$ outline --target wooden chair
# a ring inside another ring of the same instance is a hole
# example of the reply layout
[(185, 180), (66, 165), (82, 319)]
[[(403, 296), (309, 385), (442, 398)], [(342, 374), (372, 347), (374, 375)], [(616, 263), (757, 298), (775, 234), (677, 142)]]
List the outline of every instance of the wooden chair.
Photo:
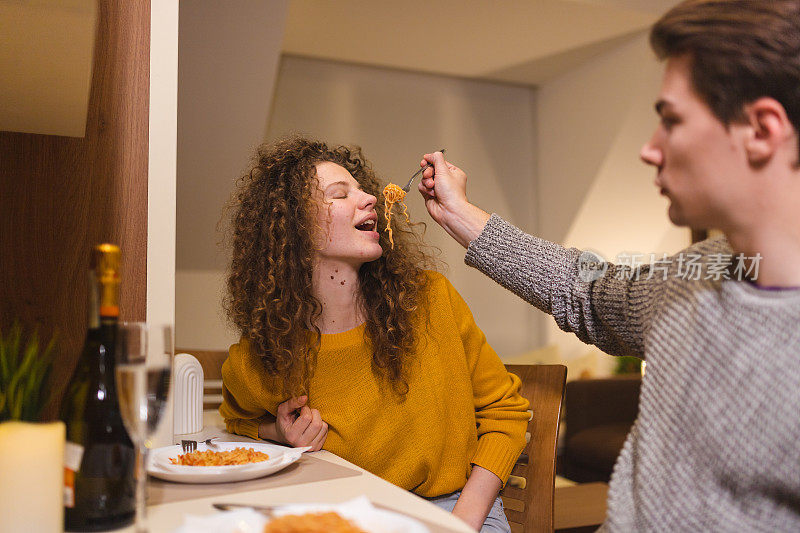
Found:
[(506, 514), (513, 533), (554, 532), (554, 489), (556, 462), (556, 451), (561, 408), (564, 395), (567, 369), (564, 365), (506, 365), (508, 371), (519, 376), (522, 382), (521, 394), (530, 401), (531, 420), (528, 426), (527, 443), (505, 487), (501, 492)]
[(218, 409), (222, 402), (222, 381), (221, 368), (228, 355), (228, 350), (223, 350), (219, 351), (215, 350), (176, 349), (176, 353), (187, 353), (193, 355), (200, 363), (203, 370), (204, 377), (203, 388), (203, 410)]

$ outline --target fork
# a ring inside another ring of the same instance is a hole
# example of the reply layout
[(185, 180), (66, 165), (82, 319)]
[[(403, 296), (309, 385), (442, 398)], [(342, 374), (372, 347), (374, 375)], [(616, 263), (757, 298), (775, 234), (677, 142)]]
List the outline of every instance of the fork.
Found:
[[(428, 164), (421, 168), (413, 174), (408, 182), (402, 189), (406, 193), (410, 192), (410, 187), (415, 178), (420, 174), (426, 169), (433, 166), (430, 162)], [(445, 149), (441, 149), (440, 152), (445, 153)]]
[(266, 505), (256, 505), (232, 503), (213, 503), (212, 505), (216, 510), (229, 511), (244, 508), (248, 508), (265, 515), (271, 519), (274, 515), (274, 510), (280, 506)]
[[(182, 449), (184, 453), (189, 453), (194, 451), (197, 449), (198, 441), (190, 440), (181, 440)], [(213, 446), (212, 441), (218, 437), (213, 437), (203, 441), (199, 441), (209, 446)]]

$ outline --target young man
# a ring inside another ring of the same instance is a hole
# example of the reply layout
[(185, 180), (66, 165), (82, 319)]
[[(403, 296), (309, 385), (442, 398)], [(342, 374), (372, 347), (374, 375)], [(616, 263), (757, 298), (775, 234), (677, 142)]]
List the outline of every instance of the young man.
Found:
[[(669, 217), (676, 225), (720, 229), (726, 237), (702, 242), (660, 265), (635, 269), (613, 265), (590, 276), (580, 270), (582, 252), (533, 237), (469, 203), (465, 194), (466, 175), (436, 152), (425, 156), (436, 168), (426, 170), (420, 188), (431, 216), (467, 249), (465, 261), (555, 318), (560, 327), (612, 354), (641, 356), (648, 361), (647, 374), (641, 390), (639, 416), (618, 459), (610, 485), (606, 531), (800, 531), (800, 138), (800, 0), (691, 0), (675, 7), (654, 24), (650, 45), (666, 63), (662, 87), (655, 106), (661, 121), (640, 157), (657, 170), (656, 185), (670, 200)], [(687, 257), (700, 267), (687, 276)]]

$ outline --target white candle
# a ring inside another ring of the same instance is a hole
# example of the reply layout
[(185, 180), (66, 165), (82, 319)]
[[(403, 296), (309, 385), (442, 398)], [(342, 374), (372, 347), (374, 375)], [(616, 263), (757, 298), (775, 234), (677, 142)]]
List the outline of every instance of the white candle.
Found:
[(63, 502), (65, 426), (62, 422), (36, 423), (9, 421), (0, 424), (0, 531), (33, 531), (46, 533), (63, 531)]

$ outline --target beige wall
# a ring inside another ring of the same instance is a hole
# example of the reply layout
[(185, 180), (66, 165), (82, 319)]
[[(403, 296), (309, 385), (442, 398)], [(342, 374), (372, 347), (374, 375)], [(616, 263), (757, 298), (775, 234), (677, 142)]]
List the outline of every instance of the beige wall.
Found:
[[(527, 88), (290, 57), (282, 59), (267, 139), (291, 133), (303, 133), (335, 143), (360, 144), (382, 178), (403, 183), (418, 167), (419, 158), (423, 152), (446, 147), (452, 160), (470, 170), (472, 196), (480, 203), (490, 206), (522, 226), (530, 227), (536, 220), (533, 200), (534, 174), (534, 90)], [(462, 294), (497, 352), (510, 356), (540, 344), (540, 325), (530, 307), (463, 264), (463, 250), (435, 224), (429, 224), (425, 240), (441, 250), (441, 259), (449, 265), (445, 272)], [(226, 348), (236, 336), (225, 328), (219, 305), (224, 285), (224, 270), (209, 267), (188, 257), (177, 273), (178, 297), (178, 343), (187, 348)], [(409, 212), (414, 220), (430, 221), (417, 193), (410, 195)], [(246, 155), (241, 157), (240, 166), (247, 163)], [(221, 202), (218, 193), (217, 197), (204, 200)]]
[[(673, 227), (666, 216), (667, 203), (654, 186), (655, 171), (641, 162), (638, 157), (640, 147), (651, 135), (657, 121), (653, 105), (659, 90), (662, 67), (655, 59), (643, 33), (611, 51), (543, 85), (539, 92), (539, 158), (541, 230), (543, 237), (571, 246), (593, 249), (611, 261), (621, 252), (674, 253), (689, 244), (689, 230)], [(546, 340), (559, 346), (563, 358), (574, 359), (592, 350), (571, 335), (561, 332), (552, 320), (548, 318)], [(614, 360), (600, 356), (610, 366)]]
[(178, 82), (178, 197), (177, 206), (178, 232), (176, 261), (178, 269), (224, 269), (227, 258), (218, 244), (216, 226), (234, 181), (246, 166), (253, 147), (262, 140), (266, 131), (276, 77), (288, 0), (237, 0), (235, 10), (227, 3), (214, 0), (181, 0), (180, 5)]
[(224, 269), (227, 256), (219, 244), (221, 235), (215, 230), (233, 185), (246, 165), (252, 149), (265, 135), (276, 77), (288, 0), (244, 0), (237, 2), (236, 9), (215, 0), (182, 0), (180, 4), (178, 88), (177, 217), (176, 262), (176, 343), (178, 347), (227, 348), (230, 336), (225, 329), (220, 309), (220, 271)]
[(216, 350), (227, 349), (236, 338), (235, 334), (228, 329), (225, 317), (221, 306), (225, 277), (225, 270), (201, 270), (183, 268), (176, 271), (176, 347), (185, 349), (190, 348)]

